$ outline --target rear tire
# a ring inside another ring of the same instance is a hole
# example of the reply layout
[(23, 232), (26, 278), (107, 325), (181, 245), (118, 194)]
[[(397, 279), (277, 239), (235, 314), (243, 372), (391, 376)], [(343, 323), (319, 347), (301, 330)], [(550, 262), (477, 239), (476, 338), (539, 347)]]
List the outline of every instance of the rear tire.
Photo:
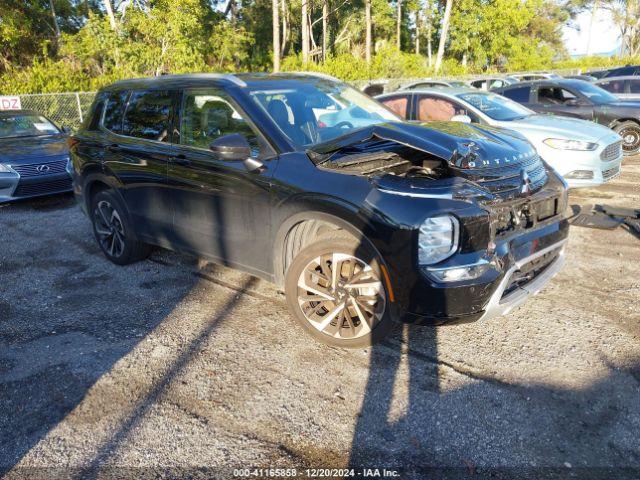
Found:
[(613, 130), (623, 137), (623, 152), (625, 156), (632, 156), (640, 153), (640, 124), (633, 121), (625, 121), (616, 126)]
[(329, 345), (347, 348), (363, 348), (378, 342), (387, 336), (394, 324), (390, 311), (388, 296), (377, 255), (352, 237), (337, 236), (321, 240), (306, 247), (295, 257), (285, 275), (285, 291), (288, 305), (296, 321), (316, 340)]
[(92, 199), (91, 204), (90, 215), (96, 240), (104, 255), (112, 262), (119, 265), (127, 265), (146, 258), (150, 251), (150, 247), (137, 239), (126, 209), (116, 194), (108, 189), (97, 193)]

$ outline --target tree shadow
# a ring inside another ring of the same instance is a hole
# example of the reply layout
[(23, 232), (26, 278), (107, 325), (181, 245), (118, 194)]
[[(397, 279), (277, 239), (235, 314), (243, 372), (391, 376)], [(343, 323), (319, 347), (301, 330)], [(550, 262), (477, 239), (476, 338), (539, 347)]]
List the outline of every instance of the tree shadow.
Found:
[[(368, 379), (351, 446), (350, 468), (385, 468), (399, 471), (403, 479), (477, 478), (506, 479), (554, 479), (558, 478), (601, 479), (640, 479), (640, 448), (637, 441), (638, 391), (640, 383), (640, 363), (637, 359), (629, 369), (611, 368), (607, 376), (583, 389), (533, 385), (506, 382), (490, 375), (477, 374), (473, 369), (444, 361), (438, 356), (437, 331), (443, 328), (405, 326), (402, 333), (372, 347)], [(398, 402), (393, 389), (407, 371), (406, 402), (398, 419)], [(464, 387), (449, 387), (442, 377), (463, 376)]]

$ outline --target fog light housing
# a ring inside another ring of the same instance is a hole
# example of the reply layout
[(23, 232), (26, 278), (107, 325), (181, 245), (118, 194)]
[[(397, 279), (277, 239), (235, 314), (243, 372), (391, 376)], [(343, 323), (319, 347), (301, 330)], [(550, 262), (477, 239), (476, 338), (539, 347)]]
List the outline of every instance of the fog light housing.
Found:
[(480, 277), (491, 268), (491, 264), (488, 262), (482, 262), (475, 264), (449, 268), (435, 269), (425, 268), (425, 271), (433, 278), (440, 282), (453, 282), (469, 280), (473, 280)]
[(575, 170), (565, 175), (565, 178), (580, 180), (590, 180), (594, 178), (594, 174), (593, 171), (589, 170)]

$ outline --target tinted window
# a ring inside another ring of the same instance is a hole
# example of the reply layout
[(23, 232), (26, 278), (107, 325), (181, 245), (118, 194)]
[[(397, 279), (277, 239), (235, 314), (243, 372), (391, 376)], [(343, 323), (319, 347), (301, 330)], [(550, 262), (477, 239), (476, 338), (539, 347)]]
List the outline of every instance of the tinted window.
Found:
[(455, 115), (467, 115), (475, 122), (479, 121), (475, 115), (467, 111), (467, 109), (458, 103), (450, 100), (433, 96), (426, 96), (422, 95), (418, 101), (416, 120), (425, 121), (450, 121)]
[(393, 97), (385, 98), (380, 101), (391, 110), (403, 119), (407, 119), (407, 114), (408, 96), (395, 96)]
[(181, 123), (180, 143), (186, 145), (204, 149), (208, 149), (212, 141), (222, 136), (237, 133), (242, 134), (248, 141), (252, 148), (252, 155), (258, 157), (264, 150), (261, 146), (259, 136), (222, 90), (216, 89), (204, 89), (185, 92), (183, 103), (183, 111)]
[(629, 92), (632, 93), (640, 93), (640, 79), (638, 80), (630, 80), (629, 83)]
[(136, 91), (132, 92), (124, 118), (122, 130), (124, 135), (140, 138), (164, 142), (169, 142), (169, 127), (173, 98), (172, 91), (163, 90), (161, 91)]
[(598, 82), (598, 86), (614, 94), (619, 94), (624, 93), (624, 80), (610, 80), (608, 81)]
[(566, 89), (555, 87), (544, 87), (538, 89), (538, 102), (542, 104), (562, 105), (570, 101), (576, 101), (576, 96), (572, 93)]
[(104, 127), (113, 132), (118, 134), (122, 133), (122, 119), (129, 91), (121, 91), (119, 92), (114, 92), (110, 93), (106, 103), (103, 125)]
[(99, 129), (100, 122), (107, 97), (107, 94), (101, 93), (96, 96), (88, 114), (86, 116), (82, 125), (82, 128), (89, 131), (95, 131)]
[(530, 96), (530, 86), (521, 87), (505, 90), (502, 95), (515, 101), (521, 103), (528, 103)]

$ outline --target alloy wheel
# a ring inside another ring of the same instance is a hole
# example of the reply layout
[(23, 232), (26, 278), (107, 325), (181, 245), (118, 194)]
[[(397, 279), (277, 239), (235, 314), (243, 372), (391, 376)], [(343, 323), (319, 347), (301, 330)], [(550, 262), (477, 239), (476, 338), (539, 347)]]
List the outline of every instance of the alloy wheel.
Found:
[(640, 127), (636, 126), (630, 126), (624, 128), (618, 132), (623, 138), (623, 150), (626, 152), (634, 152), (640, 148)]
[(98, 239), (103, 249), (112, 257), (119, 257), (123, 254), (125, 247), (125, 233), (122, 221), (120, 215), (110, 202), (101, 199), (96, 205), (94, 212), (94, 224)]
[(298, 304), (308, 322), (319, 331), (334, 338), (345, 339), (359, 338), (370, 333), (383, 316), (386, 303), (384, 289), (381, 282), (371, 267), (364, 261), (349, 254), (330, 253), (313, 258), (304, 268), (298, 279)]

